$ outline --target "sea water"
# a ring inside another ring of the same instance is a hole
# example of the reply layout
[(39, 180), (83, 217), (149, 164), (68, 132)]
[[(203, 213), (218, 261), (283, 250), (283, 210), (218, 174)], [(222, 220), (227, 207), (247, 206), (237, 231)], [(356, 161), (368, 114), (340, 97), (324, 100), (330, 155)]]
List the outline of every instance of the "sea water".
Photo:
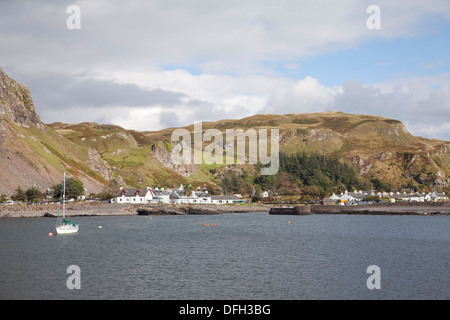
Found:
[[(307, 216), (274, 216), (267, 213), (230, 213), (214, 215), (74, 217), (73, 221), (81, 226), (77, 235), (47, 235), (54, 232), (55, 218), (0, 218), (0, 299), (197, 299), (201, 300), (244, 299), (294, 300), (313, 299), (450, 299), (450, 216), (436, 216), (311, 215)], [(380, 289), (369, 289), (368, 278), (375, 276), (368, 271), (368, 266), (378, 266), (377, 280)], [(70, 288), (73, 281), (77, 281), (79, 288)]]

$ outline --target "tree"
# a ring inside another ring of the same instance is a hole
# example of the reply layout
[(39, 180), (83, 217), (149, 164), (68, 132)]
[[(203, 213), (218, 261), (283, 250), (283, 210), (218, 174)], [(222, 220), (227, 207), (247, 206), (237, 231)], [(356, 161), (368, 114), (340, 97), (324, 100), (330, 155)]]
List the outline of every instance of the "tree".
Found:
[(193, 188), (192, 185), (187, 183), (188, 184), (184, 184), (183, 186), (184, 190), (184, 194), (187, 196), (190, 196), (192, 192)]
[(96, 195), (97, 198), (101, 200), (109, 200), (115, 197), (114, 196), (111, 192), (110, 192), (106, 190), (105, 190), (100, 193)]
[(301, 200), (307, 201), (314, 200), (319, 200), (325, 197), (326, 196), (326, 192), (320, 187), (316, 186), (308, 186), (301, 189)]
[(26, 190), (25, 194), (26, 196), (26, 200), (29, 202), (33, 202), (38, 196), (39, 192), (36, 188), (33, 187)]
[(300, 190), (298, 186), (300, 181), (296, 181), (296, 179), (287, 173), (285, 172), (278, 172), (275, 176), (275, 177), (277, 181), (275, 185), (277, 189), (273, 191), (276, 192), (280, 195), (293, 195), (298, 194)]
[(252, 202), (258, 202), (262, 200), (261, 193), (262, 195), (262, 190), (257, 184), (255, 187), (254, 185), (251, 195)]
[(15, 192), (11, 197), (14, 201), (24, 201), (26, 200), (26, 196), (25, 192), (20, 188), (22, 187), (17, 187), (16, 191)]
[[(65, 194), (66, 192), (66, 199), (70, 199), (74, 198), (75, 199), (80, 196), (83, 195), (84, 191), (84, 187), (82, 182), (75, 178), (68, 178), (70, 179), (66, 179)], [(53, 199), (57, 199), (61, 196), (62, 184), (59, 184), (54, 186), (54, 190)]]
[(276, 189), (276, 184), (277, 180), (275, 176), (273, 175), (261, 175), (255, 179), (254, 182), (259, 185), (260, 185), (261, 189), (266, 191)]
[(375, 190), (384, 191), (389, 191), (391, 190), (390, 186), (387, 186), (381, 182), (378, 178), (373, 178), (369, 181), (372, 183), (373, 187)]
[(379, 201), (381, 200), (379, 196), (377, 195), (369, 195), (371, 196), (367, 196), (363, 198), (363, 201)]
[(319, 186), (325, 190), (329, 191), (337, 185), (342, 183), (347, 189), (358, 188), (361, 184), (358, 178), (358, 175), (351, 165), (338, 159), (336, 153), (334, 156), (330, 156), (317, 154), (308, 154), (304, 152), (291, 155), (280, 153), (280, 171), (285, 172), (298, 179), (300, 182), (299, 186), (303, 184), (307, 186)]
[(233, 193), (241, 193), (244, 187), (244, 182), (242, 178), (238, 176), (235, 172), (231, 171), (228, 171), (222, 181), (221, 186), (226, 194)]

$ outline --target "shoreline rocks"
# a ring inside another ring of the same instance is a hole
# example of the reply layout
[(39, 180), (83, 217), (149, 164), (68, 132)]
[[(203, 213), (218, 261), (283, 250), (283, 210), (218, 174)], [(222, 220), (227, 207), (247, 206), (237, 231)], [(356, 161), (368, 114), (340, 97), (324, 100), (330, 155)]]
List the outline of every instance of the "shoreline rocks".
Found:
[[(85, 216), (101, 216), (124, 215), (135, 215), (136, 213), (135, 208), (131, 206), (98, 202), (86, 203), (75, 203), (66, 203), (66, 217)], [(0, 206), (0, 218), (16, 218), (25, 217), (29, 218), (34, 217), (45, 217), (56, 218), (58, 214), (58, 204), (49, 204), (45, 205), (8, 205)]]
[(298, 206), (286, 208), (271, 208), (268, 214), (279, 215), (295, 215), (318, 214), (349, 214), (372, 215), (450, 215), (450, 202), (438, 202), (436, 203), (413, 203), (391, 204), (381, 204), (363, 205), (349, 206), (327, 205), (314, 205)]
[(179, 205), (175, 206), (169, 205), (163, 205), (161, 206), (143, 206), (137, 209), (137, 214), (140, 215), (194, 215), (192, 214), (210, 215), (224, 213), (235, 213), (258, 212), (268, 212), (271, 208), (263, 205), (195, 205)]
[[(209, 215), (225, 213), (266, 212), (273, 215), (300, 215), (323, 214), (350, 214), (373, 215), (450, 215), (450, 202), (439, 202), (437, 203), (414, 203), (392, 204), (380, 204), (349, 206), (325, 205), (306, 205), (285, 207), (265, 205), (258, 205), (254, 204), (250, 205), (228, 204), (220, 205), (206, 204), (172, 205), (167, 204), (161, 205), (133, 205), (101, 203), (70, 203), (66, 204), (66, 217), (87, 216), (100, 216), (163, 215)], [(26, 205), (0, 206), (0, 218), (33, 217), (46, 217), (55, 218), (58, 213), (58, 204), (50, 205)]]
[[(132, 205), (120, 204), (98, 203), (68, 203), (66, 206), (66, 217), (89, 216), (107, 216), (130, 215), (187, 215), (198, 214), (209, 215), (223, 213), (265, 212), (269, 211), (270, 207), (263, 205), (203, 205), (199, 204), (195, 205)], [(50, 205), (24, 205), (0, 206), (0, 218), (23, 217), (43, 217), (56, 218), (58, 213), (58, 204)]]

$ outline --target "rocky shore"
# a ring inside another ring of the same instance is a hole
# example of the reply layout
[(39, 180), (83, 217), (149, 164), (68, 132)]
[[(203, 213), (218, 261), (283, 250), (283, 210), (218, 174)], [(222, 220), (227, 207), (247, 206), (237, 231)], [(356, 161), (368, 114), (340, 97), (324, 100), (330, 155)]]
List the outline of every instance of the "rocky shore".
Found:
[(151, 206), (142, 206), (137, 209), (137, 215), (176, 215), (197, 214), (208, 215), (224, 213), (235, 213), (258, 212), (267, 212), (270, 210), (270, 206), (260, 205), (214, 205), (216, 204), (208, 205), (173, 205)]
[(450, 202), (416, 202), (412, 203), (394, 203), (363, 205), (349, 206), (327, 205), (311, 205), (282, 208), (271, 208), (268, 214), (281, 215), (298, 215), (321, 214), (354, 214), (377, 215), (450, 215)]
[[(136, 215), (136, 207), (129, 205), (130, 206), (125, 205), (104, 203), (99, 202), (85, 203), (75, 203), (66, 203), (66, 216), (70, 217), (79, 216), (101, 216), (124, 215)], [(13, 217), (56, 217), (58, 213), (58, 204), (49, 204), (45, 205), (8, 205), (0, 206), (0, 218)]]
[[(94, 202), (90, 203), (70, 203), (66, 204), (66, 217), (85, 216), (103, 216), (132, 215), (175, 215), (198, 214), (203, 214), (207, 215), (213, 214), (233, 212), (237, 213), (254, 212), (268, 212), (270, 207), (262, 205), (133, 205)], [(0, 206), (0, 218), (15, 217), (56, 217), (58, 213), (58, 204), (51, 204), (47, 205), (8, 205)]]
[[(354, 214), (377, 215), (450, 215), (450, 202), (424, 203), (395, 203), (349, 206), (325, 205), (287, 206), (282, 207), (276, 206), (249, 204), (241, 205), (203, 205), (199, 204), (195, 205), (137, 205), (115, 204), (96, 202), (90, 203), (70, 203), (66, 204), (66, 216), (70, 217), (81, 216), (124, 216), (147, 215), (191, 215), (195, 214), (206, 215), (225, 213), (268, 212), (275, 215), (298, 215), (321, 214)], [(50, 205), (6, 205), (0, 206), (0, 218), (17, 217), (56, 217), (58, 213), (58, 204), (52, 204)]]

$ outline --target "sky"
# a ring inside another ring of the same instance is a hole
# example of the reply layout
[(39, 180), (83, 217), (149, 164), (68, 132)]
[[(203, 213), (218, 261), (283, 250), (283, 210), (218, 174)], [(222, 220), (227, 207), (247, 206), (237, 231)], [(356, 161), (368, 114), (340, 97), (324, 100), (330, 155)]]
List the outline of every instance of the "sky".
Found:
[[(82, 1), (30, 0), (1, 0), (0, 5), (0, 66), (9, 76), (26, 85), (31, 90), (36, 110), (45, 123), (59, 122), (76, 123), (88, 121), (118, 125), (128, 129), (151, 131), (192, 124), (196, 121), (212, 121), (242, 118), (256, 114), (279, 114), (333, 111), (384, 116), (402, 121), (413, 135), (450, 141), (450, 0), (389, 0), (385, 1), (345, 0), (230, 0), (226, 1), (206, 0), (86, 0)], [(376, 5), (379, 11), (367, 10)], [(71, 11), (74, 4), (79, 11)]]

